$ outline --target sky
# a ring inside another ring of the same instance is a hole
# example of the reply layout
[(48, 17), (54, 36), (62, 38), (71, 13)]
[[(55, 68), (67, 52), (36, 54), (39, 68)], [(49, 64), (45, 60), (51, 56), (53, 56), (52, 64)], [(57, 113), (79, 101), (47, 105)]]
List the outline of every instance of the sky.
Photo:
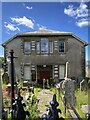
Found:
[[(6, 41), (13, 36), (18, 33), (33, 31), (40, 29), (47, 29), (61, 31), (68, 32), (72, 32), (83, 40), (89, 43), (89, 34), (88, 34), (90, 23), (88, 14), (89, 10), (90, 2), (2, 2), (0, 5), (1, 11), (0, 9), (2, 16), (1, 20), (2, 30), (2, 38), (0, 42), (0, 44), (1, 44)], [(87, 60), (90, 59), (89, 53), (90, 47), (86, 47), (86, 58)], [(3, 56), (3, 49), (0, 45), (0, 56)]]

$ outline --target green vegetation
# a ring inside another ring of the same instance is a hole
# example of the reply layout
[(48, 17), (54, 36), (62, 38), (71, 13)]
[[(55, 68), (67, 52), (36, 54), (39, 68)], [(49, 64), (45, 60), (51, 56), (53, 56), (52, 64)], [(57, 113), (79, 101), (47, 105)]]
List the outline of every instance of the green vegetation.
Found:
[(41, 86), (40, 88), (36, 86), (34, 89), (34, 93), (36, 97), (38, 95), (36, 94), (42, 90)]
[(3, 83), (2, 86), (2, 88), (6, 88), (7, 86), (7, 85)]
[[(87, 105), (88, 103), (88, 92), (86, 91), (80, 91), (80, 90), (78, 87), (75, 92), (76, 102), (76, 109), (81, 118), (85, 118), (85, 112), (84, 114), (82, 110), (81, 109), (82, 104), (83, 105)], [(50, 89), (50, 92), (51, 90), (54, 94), (55, 92), (57, 96), (57, 100), (59, 103), (59, 108), (60, 108), (62, 112), (61, 117), (62, 115), (65, 119), (65, 117), (68, 118), (68, 115), (65, 116), (65, 109), (62, 101), (63, 95), (62, 93), (59, 94), (57, 90), (53, 87), (53, 88)]]
[(30, 93), (30, 97), (29, 101), (27, 105), (28, 105), (28, 108), (30, 112), (30, 118), (29, 116), (30, 120), (35, 120), (39, 119), (39, 115), (40, 111), (38, 109), (38, 105), (36, 97), (33, 93)]
[(88, 92), (86, 91), (80, 91), (80, 89), (77, 89), (75, 93), (76, 99), (76, 109), (79, 114), (82, 118), (85, 118), (85, 113), (83, 113), (83, 111), (81, 109), (82, 104), (83, 105), (87, 105), (88, 103)]

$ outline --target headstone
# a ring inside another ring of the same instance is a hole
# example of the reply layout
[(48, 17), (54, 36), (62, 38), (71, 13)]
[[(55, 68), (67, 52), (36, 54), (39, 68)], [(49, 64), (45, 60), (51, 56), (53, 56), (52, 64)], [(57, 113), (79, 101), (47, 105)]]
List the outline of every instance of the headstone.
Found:
[(56, 77), (55, 79), (54, 77), (54, 84), (58, 83), (59, 81), (60, 80)]
[(45, 81), (47, 80), (43, 79), (43, 89), (45, 89)]
[(87, 86), (87, 82), (84, 78), (80, 83), (80, 91), (82, 91), (87, 90), (88, 84)]
[(90, 113), (90, 105), (82, 105), (81, 108), (84, 113)]
[(64, 98), (66, 98), (66, 104), (69, 108), (70, 106), (67, 101), (67, 99), (74, 108), (75, 106), (76, 101), (75, 94), (75, 86), (74, 81), (68, 78), (66, 79), (68, 80), (64, 80), (62, 84), (62, 87), (64, 91)]
[(90, 79), (88, 82), (88, 90), (90, 90)]
[(4, 84), (8, 84), (9, 82), (9, 78), (8, 73), (4, 73), (2, 76), (2, 80)]

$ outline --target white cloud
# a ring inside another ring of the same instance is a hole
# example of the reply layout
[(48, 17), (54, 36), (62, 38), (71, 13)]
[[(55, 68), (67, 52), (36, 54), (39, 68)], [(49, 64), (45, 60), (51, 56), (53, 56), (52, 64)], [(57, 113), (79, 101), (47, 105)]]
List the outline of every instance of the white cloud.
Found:
[(64, 10), (64, 13), (72, 17), (76, 15), (76, 11), (74, 9), (73, 5), (69, 5), (67, 9), (66, 7)]
[(38, 24), (36, 24), (40, 26), (39, 29), (39, 30), (48, 29), (46, 28), (48, 27), (44, 26)]
[(73, 5), (69, 5), (68, 8), (66, 8), (64, 9), (64, 13), (71, 17), (75, 18), (77, 21), (76, 20), (76, 25), (80, 27), (86, 26), (90, 25), (88, 24), (89, 20), (88, 18), (89, 16), (89, 11), (88, 6), (84, 3), (80, 3), (79, 7), (74, 7)]
[(75, 8), (74, 7), (73, 5), (69, 5), (67, 9), (66, 7), (64, 10), (64, 13), (72, 17), (73, 17), (73, 16), (77, 18), (80, 17), (88, 17), (88, 8), (86, 7), (88, 7), (85, 3), (81, 3), (79, 7)]
[(87, 5), (83, 3), (81, 3), (79, 7), (79, 8), (76, 9), (76, 10), (77, 15), (76, 13), (77, 17), (76, 15), (77, 19), (79, 17), (88, 17), (88, 12)]
[(26, 18), (28, 17), (23, 16), (22, 18), (18, 17), (19, 18), (11, 18), (12, 22), (18, 23), (19, 25), (23, 25), (32, 29), (34, 29), (34, 24), (33, 20)]
[(14, 25), (10, 23), (11, 24), (3, 25), (9, 30), (14, 31), (18, 30), (19, 31), (21, 30), (17, 27), (14, 26), (16, 25)]
[(32, 9), (32, 5), (31, 7), (27, 6), (26, 5), (26, 9), (31, 10)]
[(90, 25), (90, 21), (87, 19), (80, 19), (80, 20), (76, 22), (76, 25), (80, 27), (86, 26)]

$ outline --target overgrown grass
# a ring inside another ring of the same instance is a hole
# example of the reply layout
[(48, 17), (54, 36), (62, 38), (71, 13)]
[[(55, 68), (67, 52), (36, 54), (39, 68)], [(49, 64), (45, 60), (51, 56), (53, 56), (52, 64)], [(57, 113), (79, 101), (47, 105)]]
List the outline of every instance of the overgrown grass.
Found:
[(42, 90), (42, 88), (36, 87), (35, 87), (34, 89), (34, 93), (36, 97), (38, 95), (36, 94)]
[[(87, 105), (88, 103), (88, 92), (86, 91), (80, 91), (80, 89), (76, 89), (75, 93), (76, 101), (76, 107), (75, 107), (77, 111), (81, 118), (85, 118), (85, 113), (82, 111), (81, 106), (83, 105)], [(59, 102), (59, 108), (61, 109), (62, 113), (61, 115), (65, 118), (68, 118), (68, 115), (65, 116), (65, 109), (62, 101), (63, 95), (61, 92), (59, 95), (57, 91), (54, 87), (49, 90), (56, 94), (58, 102)]]
[(85, 118), (85, 114), (81, 109), (82, 105), (87, 105), (88, 103), (88, 92), (86, 91), (80, 91), (80, 89), (78, 89), (75, 91), (76, 101), (76, 109), (79, 114), (82, 118)]

